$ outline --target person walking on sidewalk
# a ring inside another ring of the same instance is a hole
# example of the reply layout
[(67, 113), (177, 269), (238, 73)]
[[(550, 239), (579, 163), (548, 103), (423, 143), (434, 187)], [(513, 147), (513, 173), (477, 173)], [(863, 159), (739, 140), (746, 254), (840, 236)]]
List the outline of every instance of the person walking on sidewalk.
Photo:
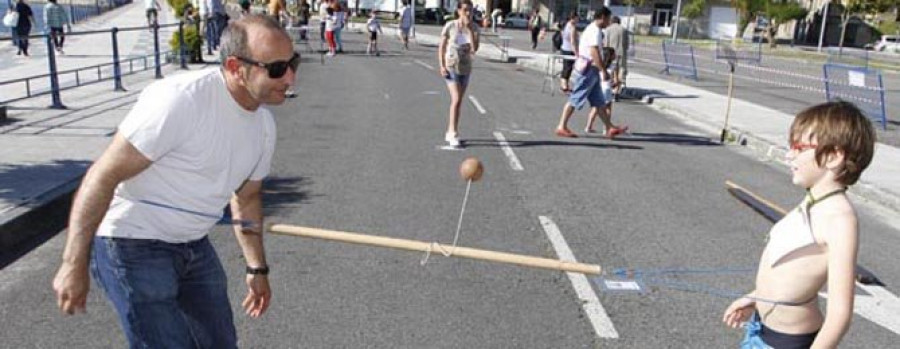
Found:
[(471, 12), (473, 7), (471, 0), (460, 0), (457, 4), (456, 19), (449, 22), (442, 29), (438, 53), (438, 57), (441, 75), (446, 81), (451, 98), (447, 130), (445, 134), (445, 141), (452, 147), (459, 147), (461, 143), (458, 136), (458, 127), (461, 102), (465, 93), (470, 80), (472, 69), (472, 63), (475, 53), (479, 47), (479, 29), (472, 19)]
[(611, 13), (608, 8), (601, 6), (595, 13), (592, 22), (586, 28), (582, 34), (579, 42), (578, 53), (573, 69), (572, 81), (573, 89), (563, 109), (560, 120), (555, 132), (558, 137), (578, 137), (567, 126), (568, 121), (575, 109), (581, 109), (587, 102), (591, 107), (589, 118), (599, 117), (607, 129), (607, 135), (610, 139), (625, 131), (627, 127), (619, 128), (612, 124), (609, 116), (604, 113), (602, 109), (605, 104), (600, 85), (601, 78), (609, 79), (608, 73), (603, 69), (604, 63), (600, 50), (603, 40), (602, 29), (609, 24)]
[(320, 39), (322, 43), (326, 43), (327, 39), (326, 38), (326, 20), (329, 15), (326, 10), (331, 7), (331, 0), (322, 0), (319, 5), (320, 34)]
[(145, 12), (147, 20), (148, 27), (153, 27), (158, 24), (158, 14), (161, 9), (161, 4), (160, 6), (159, 0), (144, 0), (145, 8)]
[(627, 73), (627, 54), (629, 47), (629, 33), (621, 24), (621, 19), (617, 16), (613, 16), (610, 24), (606, 29), (606, 34), (604, 43), (604, 47), (609, 47), (615, 50), (617, 57), (611, 64), (615, 68), (613, 71), (613, 80), (617, 83), (613, 91), (614, 99), (617, 100), (624, 87)]
[[(872, 160), (876, 142), (876, 130), (863, 112), (851, 103), (839, 101), (820, 104), (801, 111), (792, 122), (788, 135), (790, 149), (786, 155), (791, 171), (793, 184), (806, 190), (806, 194), (799, 204), (771, 228), (761, 255), (755, 280), (755, 289), (732, 303), (724, 312), (721, 320), (731, 328), (745, 327), (741, 348), (837, 348), (853, 320), (857, 261), (859, 246), (859, 218), (846, 192), (848, 187), (856, 183)], [(823, 314), (818, 295), (827, 285), (827, 305)]]
[(29, 37), (32, 26), (35, 25), (34, 15), (31, 7), (23, 0), (18, 0), (15, 5), (15, 10), (18, 14), (18, 21), (14, 28), (12, 28), (13, 40), (17, 47), (18, 48), (17, 55), (29, 56), (28, 50), (29, 46)]
[(218, 50), (221, 34), (228, 23), (229, 18), (222, 0), (201, 0), (200, 10), (201, 18), (203, 18), (205, 23), (205, 38), (207, 41), (207, 54), (212, 55), (214, 50)]
[(51, 37), (55, 50), (60, 54), (64, 54), (63, 50), (63, 46), (65, 39), (64, 27), (68, 24), (68, 17), (65, 9), (58, 5), (56, 0), (48, 0), (48, 2), (45, 6), (43, 12), (43, 18), (45, 26), (45, 30)]
[(85, 311), (89, 269), (116, 310), (131, 348), (236, 348), (236, 336), (224, 269), (206, 235), (215, 224), (230, 201), (236, 239), (244, 255), (248, 293), (242, 304), (246, 314), (255, 319), (266, 313), (272, 298), (263, 243), (262, 180), (269, 174), (276, 136), (273, 114), (263, 106), (284, 103), (284, 92), (293, 83), (300, 59), (286, 31), (269, 16), (249, 15), (231, 24), (224, 32), (220, 67), (167, 78), (146, 87), (107, 148), (88, 171), (73, 201), (63, 260), (53, 282), (58, 307), (67, 315)]
[(539, 37), (544, 24), (538, 9), (535, 9), (529, 19), (528, 24), (528, 28), (531, 34), (532, 49), (536, 49), (538, 42)]

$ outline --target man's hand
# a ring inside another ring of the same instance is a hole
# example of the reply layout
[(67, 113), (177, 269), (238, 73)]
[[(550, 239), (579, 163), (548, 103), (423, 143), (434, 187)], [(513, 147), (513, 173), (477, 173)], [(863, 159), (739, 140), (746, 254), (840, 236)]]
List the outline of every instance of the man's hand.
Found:
[(85, 312), (86, 308), (86, 298), (89, 291), (89, 286), (88, 265), (78, 265), (68, 262), (63, 262), (53, 281), (53, 288), (56, 293), (58, 306), (63, 313), (70, 315), (80, 312)]
[(248, 274), (246, 280), (248, 287), (248, 294), (242, 304), (246, 314), (254, 318), (258, 318), (266, 311), (270, 304), (271, 296), (271, 292), (267, 275), (260, 275)]

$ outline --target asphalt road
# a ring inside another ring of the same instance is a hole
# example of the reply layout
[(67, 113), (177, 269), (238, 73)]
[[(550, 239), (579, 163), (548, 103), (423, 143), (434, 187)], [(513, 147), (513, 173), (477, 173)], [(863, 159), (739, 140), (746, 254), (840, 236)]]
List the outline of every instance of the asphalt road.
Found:
[[(613, 141), (594, 136), (563, 140), (552, 135), (564, 99), (540, 93), (541, 75), (512, 65), (477, 61), (469, 92), (486, 111), (482, 115), (468, 99), (463, 105), (460, 135), (468, 144), (463, 151), (441, 150), (449, 96), (436, 70), (434, 47), (415, 46), (403, 53), (393, 38), (385, 38), (386, 54), (376, 58), (354, 54), (364, 49), (362, 35), (345, 34), (349, 53), (319, 64), (319, 57), (306, 55), (301, 66), (297, 98), (275, 109), (280, 137), (271, 176), (266, 185), (266, 209), (269, 221), (444, 243), (451, 243), (465, 187), (456, 170), (464, 157), (478, 156), (486, 167), (482, 181), (473, 183), (459, 245), (557, 258), (540, 217), (553, 222), (578, 260), (608, 268), (693, 268), (752, 267), (759, 258), (770, 223), (725, 192), (724, 180), (734, 181), (787, 208), (803, 198), (781, 165), (760, 162), (737, 147), (725, 147), (709, 141), (717, 136), (692, 127), (686, 122), (629, 100), (615, 105), (615, 120), (631, 125), (632, 134)], [(483, 348), (586, 348), (734, 347), (743, 333), (726, 328), (719, 320), (730, 299), (661, 287), (647, 287), (645, 295), (602, 292), (592, 285), (619, 338), (598, 337), (569, 278), (564, 273), (448, 258), (435, 251), (425, 266), (420, 265), (423, 254), (280, 236), (266, 237), (274, 297), (271, 310), (258, 321), (236, 314), (241, 347), (280, 348), (388, 347)], [(87, 314), (66, 318), (57, 313), (50, 285), (64, 242), (62, 233), (0, 272), (0, 347), (121, 347), (125, 344), (112, 311), (96, 285), (89, 297)], [(893, 249), (900, 241), (897, 225), (865, 203), (859, 203), (862, 233), (859, 263), (874, 271), (895, 295), (900, 276)], [(232, 307), (237, 310), (244, 295), (243, 262), (233, 237), (225, 228), (217, 228), (210, 234), (229, 275)], [(857, 315), (842, 348), (890, 347), (899, 336)], [(681, 281), (744, 292), (752, 288), (752, 273), (677, 277)], [(516, 170), (495, 136), (501, 133), (523, 168)], [(572, 119), (572, 130), (582, 129), (586, 110)]]

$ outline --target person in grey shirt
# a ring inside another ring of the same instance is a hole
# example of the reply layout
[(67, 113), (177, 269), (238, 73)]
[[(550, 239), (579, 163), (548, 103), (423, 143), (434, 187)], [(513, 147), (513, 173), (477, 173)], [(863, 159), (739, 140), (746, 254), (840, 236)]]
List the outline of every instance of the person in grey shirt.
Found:
[(610, 47), (614, 49), (617, 54), (617, 59), (614, 63), (615, 69), (613, 72), (613, 81), (615, 85), (613, 93), (616, 101), (624, 88), (627, 71), (627, 60), (629, 45), (629, 33), (621, 24), (621, 19), (617, 16), (612, 16), (611, 23), (606, 29), (604, 47)]

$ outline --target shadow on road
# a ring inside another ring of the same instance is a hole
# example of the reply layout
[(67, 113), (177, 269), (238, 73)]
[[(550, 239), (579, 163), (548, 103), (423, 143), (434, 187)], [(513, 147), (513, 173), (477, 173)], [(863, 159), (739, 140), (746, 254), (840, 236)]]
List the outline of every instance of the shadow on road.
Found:
[[(639, 146), (615, 144), (609, 143), (594, 143), (563, 141), (545, 140), (531, 141), (522, 141), (510, 140), (506, 142), (510, 147), (516, 148), (537, 147), (560, 146), (583, 147), (603, 149), (612, 149), (641, 150), (645, 148)], [(492, 139), (468, 139), (464, 141), (464, 148), (471, 148), (480, 147), (489, 148), (497, 148), (501, 146), (500, 142)]]

